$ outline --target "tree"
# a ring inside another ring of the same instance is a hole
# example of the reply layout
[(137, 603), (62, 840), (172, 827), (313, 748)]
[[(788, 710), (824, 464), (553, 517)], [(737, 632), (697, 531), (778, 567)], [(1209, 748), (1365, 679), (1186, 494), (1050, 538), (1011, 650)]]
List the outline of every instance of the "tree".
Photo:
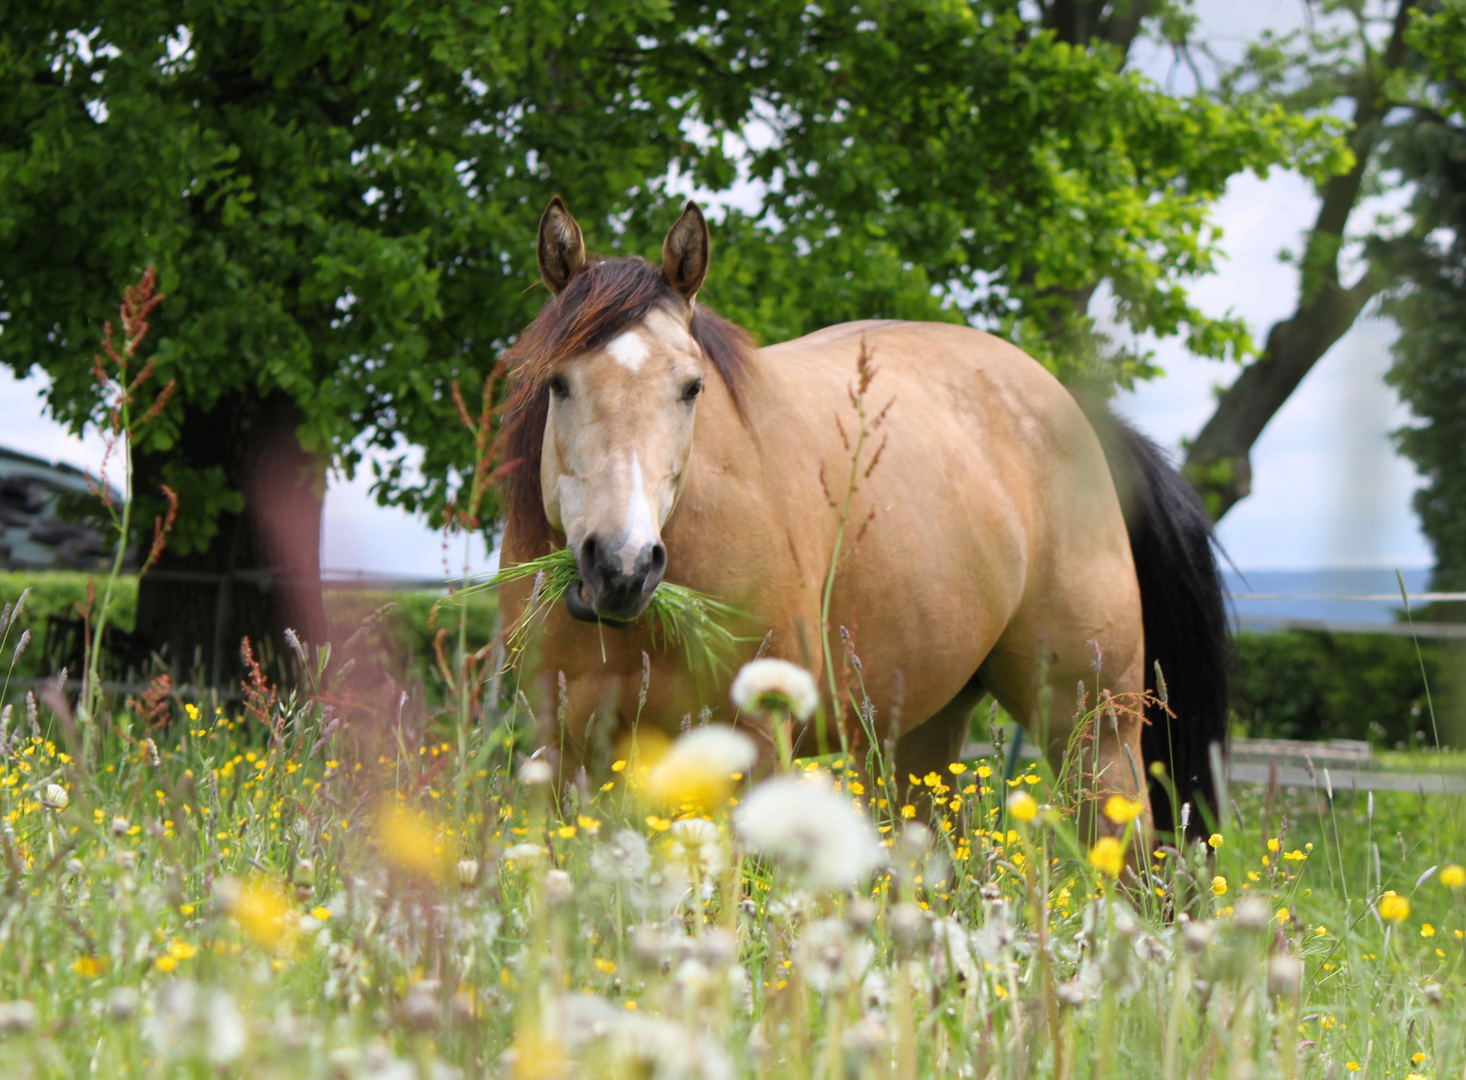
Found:
[(96, 420), (99, 400), (89, 363), (114, 298), (145, 264), (155, 264), (168, 299), (153, 336), (160, 379), (177, 378), (178, 394), (138, 442), (136, 488), (146, 503), (166, 481), (183, 499), (168, 553), (139, 590), (137, 638), (185, 669), (200, 660), (216, 677), (232, 669), (240, 634), (270, 635), (289, 624), (318, 639), (325, 634), (317, 584), (320, 506), (328, 465), (352, 471), (367, 448), (426, 447), (423, 479), (409, 484), (400, 468), (384, 477), (384, 492), (411, 508), (442, 507), (466, 454), (445, 432), (453, 421), (446, 387), (455, 377), (475, 392), (502, 346), (533, 311), (522, 249), (548, 190), (562, 190), (586, 215), (607, 220), (649, 197), (639, 185), (683, 155), (674, 87), (622, 60), (644, 33), (668, 30), (669, 14), (656, 0), (607, 10), (582, 3), (501, 12), (467, 0), (401, 4), (384, 0), (309, 0), (261, 6), (175, 0), (146, 3), (6, 2), (0, 25), (0, 358), (22, 374), (38, 366), (50, 376), (49, 409), (76, 429)]
[(1323, 14), (1347, 16), (1350, 24), (1343, 29), (1318, 29), (1277, 39), (1269, 34), (1251, 48), (1246, 62), (1225, 78), (1220, 95), (1270, 96), (1297, 110), (1347, 109), (1350, 114), (1349, 167), (1321, 179), (1320, 207), (1297, 260), (1300, 288), (1296, 310), (1269, 329), (1264, 347), (1220, 397), (1216, 409), (1189, 447), (1183, 469), (1217, 520), (1251, 491), (1250, 450), (1267, 424), (1316, 363), (1387, 284), (1387, 275), (1371, 260), (1354, 272), (1352, 282), (1344, 282), (1347, 229), (1362, 196), (1380, 188), (1381, 153), (1393, 135), (1392, 111), (1401, 101), (1412, 56), (1406, 38), (1416, 0), (1388, 0), (1388, 7), (1365, 0), (1330, 0), (1320, 5)]
[[(1239, 321), (1206, 319), (1186, 298), (1185, 282), (1211, 269), (1210, 205), (1235, 171), (1289, 163), (1324, 175), (1340, 164), (1327, 124), (1254, 97), (1177, 99), (1121, 68), (1136, 33), (1180, 20), (1185, 5), (1165, 2), (887, 0), (826, 10), (794, 0), (734, 6), (654, 0), (608, 9), (583, 2), (494, 8), (463, 0), (293, 0), (257, 8), (212, 0), (10, 2), (0, 14), (0, 361), (51, 375), (50, 410), (77, 428), (97, 417), (88, 361), (113, 296), (151, 262), (167, 294), (154, 335), (160, 379), (178, 378), (178, 393), (137, 445), (137, 491), (150, 499), (165, 481), (184, 501), (169, 553), (140, 588), (137, 637), (181, 666), (228, 672), (240, 633), (271, 636), (286, 623), (320, 637), (317, 549), (326, 470), (354, 470), (367, 450), (379, 451), (378, 498), (437, 517), (472, 469), (472, 443), (453, 418), (452, 381), (476, 395), (500, 351), (537, 307), (532, 237), (540, 207), (559, 192), (589, 227), (591, 246), (618, 253), (650, 252), (684, 180), (722, 191), (735, 179), (741, 142), (755, 123), (773, 135), (745, 163), (770, 189), (758, 214), (729, 213), (714, 232), (719, 251), (707, 298), (769, 340), (849, 317), (965, 318), (1013, 336), (1067, 379), (1106, 388), (1153, 373), (1146, 360), (1103, 342), (1086, 310), (1096, 287), (1110, 281), (1131, 328), (1181, 334), (1204, 355), (1234, 355), (1246, 341)], [(268, 576), (283, 565), (299, 589)]]
[(1388, 379), (1419, 422), (1396, 433), (1402, 451), (1412, 460), (1427, 483), (1415, 496), (1415, 507), (1437, 558), (1432, 587), (1442, 591), (1466, 591), (1466, 89), (1461, 80), (1466, 67), (1466, 4), (1456, 0), (1415, 21), (1409, 39), (1427, 65), (1431, 80), (1411, 107), (1412, 121), (1405, 136), (1397, 137), (1389, 160), (1414, 187), (1410, 229), (1400, 237), (1374, 243), (1374, 257), (1398, 277), (1384, 308), (1402, 327)]
[[(1208, 356), (1235, 355), (1248, 340), (1239, 320), (1206, 318), (1187, 298), (1186, 281), (1210, 272), (1215, 248), (1207, 214), (1232, 174), (1286, 162), (1323, 178), (1343, 163), (1326, 121), (1303, 119), (1255, 96), (1226, 101), (1175, 98), (1122, 67), (1135, 36), (1147, 20), (1162, 30), (1183, 6), (1143, 0), (1117, 4), (1058, 0), (1034, 9), (1014, 3), (928, 4), (874, 3), (828, 11), (799, 4), (764, 4), (723, 16), (703, 44), (713, 76), (705, 85), (703, 120), (728, 131), (752, 113), (773, 133), (765, 147), (750, 150), (750, 172), (770, 189), (759, 216), (780, 222), (779, 243), (795, 251), (806, 272), (827, 269), (850, 280), (860, 253), (889, 249), (950, 312), (1015, 339), (1069, 381), (1103, 390), (1155, 374), (1146, 357), (1116, 347), (1096, 334), (1088, 303), (1101, 283), (1109, 282), (1128, 326), (1166, 336), (1185, 332), (1189, 348)], [(802, 298), (804, 310), (826, 316)]]

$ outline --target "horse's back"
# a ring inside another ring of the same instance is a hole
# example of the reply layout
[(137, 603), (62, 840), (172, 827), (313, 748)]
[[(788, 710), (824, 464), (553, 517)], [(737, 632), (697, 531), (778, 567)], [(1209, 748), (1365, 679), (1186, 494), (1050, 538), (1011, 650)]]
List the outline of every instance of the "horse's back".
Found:
[[(1140, 647), (1138, 594), (1123, 517), (1100, 442), (1073, 396), (1043, 366), (1012, 344), (972, 328), (948, 324), (871, 321), (836, 325), (762, 351), (782, 402), (765, 448), (775, 454), (786, 447), (783, 475), (799, 475), (810, 444), (819, 441), (826, 487), (849, 456), (830, 412), (853, 434), (849, 393), (862, 347), (877, 372), (866, 393), (869, 414), (885, 412), (874, 442), (883, 446), (878, 464), (861, 482), (855, 513), (869, 516), (861, 543), (837, 580), (837, 604), (862, 623), (867, 650), (902, 654), (880, 657), (866, 668), (903, 668), (908, 688), (921, 683), (909, 676), (924, 671), (934, 699), (956, 689), (994, 652), (1034, 658), (1040, 651), (1089, 664), (1092, 638), (1127, 668)], [(821, 496), (818, 490), (802, 494), (806, 508)]]

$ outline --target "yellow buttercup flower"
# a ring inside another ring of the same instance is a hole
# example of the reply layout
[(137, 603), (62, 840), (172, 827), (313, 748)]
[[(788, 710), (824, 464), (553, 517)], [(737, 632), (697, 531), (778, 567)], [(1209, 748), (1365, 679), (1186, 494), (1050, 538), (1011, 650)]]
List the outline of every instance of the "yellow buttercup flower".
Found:
[(1020, 790), (1013, 793), (1008, 800), (1007, 805), (1009, 811), (1016, 820), (1026, 823), (1033, 821), (1038, 814), (1038, 804), (1034, 798), (1025, 791)]
[[(279, 885), (267, 878), (251, 878), (233, 899), (229, 906), (239, 928), (260, 944), (272, 948), (277, 947), (291, 929), (285, 919), (290, 912), (290, 902)], [(171, 973), (174, 967), (163, 967), (163, 960), (172, 960), (175, 967), (178, 958), (172, 953), (158, 960), (158, 968)]]
[(1224, 836), (1220, 833), (1212, 833), (1207, 841), (1208, 845), (1213, 849), (1220, 848), (1224, 842)]
[(1099, 839), (1091, 850), (1088, 857), (1089, 863), (1104, 874), (1112, 878), (1117, 878), (1123, 868), (1124, 856), (1123, 848), (1119, 840), (1113, 837), (1106, 836)]
[(1388, 890), (1381, 898), (1378, 905), (1379, 916), (1386, 921), (1398, 923), (1403, 921), (1409, 917), (1411, 906), (1409, 899), (1398, 895), (1392, 890)]
[(1466, 869), (1459, 865), (1453, 864), (1445, 867), (1440, 873), (1440, 882), (1448, 888), (1459, 889), (1466, 885)]
[(1218, 875), (1212, 879), (1211, 887), (1211, 891), (1218, 896), (1225, 895), (1228, 890), (1228, 883), (1226, 877)]
[(1134, 801), (1119, 794), (1112, 794), (1106, 801), (1103, 807), (1103, 814), (1113, 822), (1120, 825), (1126, 824), (1138, 817), (1144, 812), (1144, 804), (1138, 801)]
[(408, 807), (388, 803), (377, 818), (375, 835), (378, 847), (385, 858), (399, 869), (424, 877), (434, 877), (444, 870), (444, 857), (437, 839), (437, 831), (433, 823), (424, 813)]

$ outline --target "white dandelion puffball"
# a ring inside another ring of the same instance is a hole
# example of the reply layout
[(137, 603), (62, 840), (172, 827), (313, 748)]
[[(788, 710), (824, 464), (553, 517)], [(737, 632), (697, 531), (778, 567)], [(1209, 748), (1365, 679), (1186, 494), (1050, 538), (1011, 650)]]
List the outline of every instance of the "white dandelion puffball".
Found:
[(797, 778), (779, 777), (758, 785), (734, 812), (735, 830), (743, 845), (774, 862), (787, 871), (803, 886), (812, 890), (848, 888), (857, 885), (885, 861), (885, 852), (869, 819), (838, 793), (826, 775), (816, 772)]
[(738, 709), (757, 715), (765, 715), (773, 711), (786, 712), (795, 719), (806, 720), (812, 715), (819, 703), (819, 693), (813, 676), (803, 668), (788, 661), (772, 658), (760, 658), (752, 661), (742, 667), (731, 686), (731, 698)]

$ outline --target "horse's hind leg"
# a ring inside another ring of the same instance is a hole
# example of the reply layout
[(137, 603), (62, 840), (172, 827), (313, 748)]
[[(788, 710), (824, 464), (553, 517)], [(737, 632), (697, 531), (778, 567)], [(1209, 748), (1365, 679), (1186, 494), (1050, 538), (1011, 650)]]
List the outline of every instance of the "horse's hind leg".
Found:
[[(1109, 794), (1121, 794), (1145, 807), (1145, 823), (1149, 822), (1149, 805), (1140, 738), (1143, 724), (1139, 696), (1143, 689), (1143, 642), (1139, 632), (1101, 641), (1099, 688), (1093, 665), (1095, 639), (1063, 643), (1056, 649), (1043, 647), (1042, 638), (1030, 638), (1027, 649), (1008, 641), (991, 655), (983, 670), (983, 678), (996, 697), (1043, 749), (1056, 774), (1063, 769), (1068, 751), (1076, 748), (1084, 797), (1079, 822), (1084, 835), (1122, 832), (1124, 827), (1095, 812)], [(1092, 715), (1099, 690), (1108, 690), (1116, 707)], [(1086, 704), (1081, 707), (1076, 700), (1079, 682), (1085, 683)], [(1085, 716), (1084, 730), (1076, 730)]]
[[(982, 681), (975, 676), (953, 699), (925, 721), (901, 735), (897, 741), (892, 771), (896, 779), (898, 796), (903, 803), (915, 800), (919, 791), (910, 783), (909, 776), (924, 777), (934, 772), (945, 778), (950, 785), (951, 776), (948, 765), (959, 760), (961, 749), (966, 739), (973, 710), (986, 694)], [(919, 812), (926, 816), (930, 808), (923, 800), (916, 802)]]

